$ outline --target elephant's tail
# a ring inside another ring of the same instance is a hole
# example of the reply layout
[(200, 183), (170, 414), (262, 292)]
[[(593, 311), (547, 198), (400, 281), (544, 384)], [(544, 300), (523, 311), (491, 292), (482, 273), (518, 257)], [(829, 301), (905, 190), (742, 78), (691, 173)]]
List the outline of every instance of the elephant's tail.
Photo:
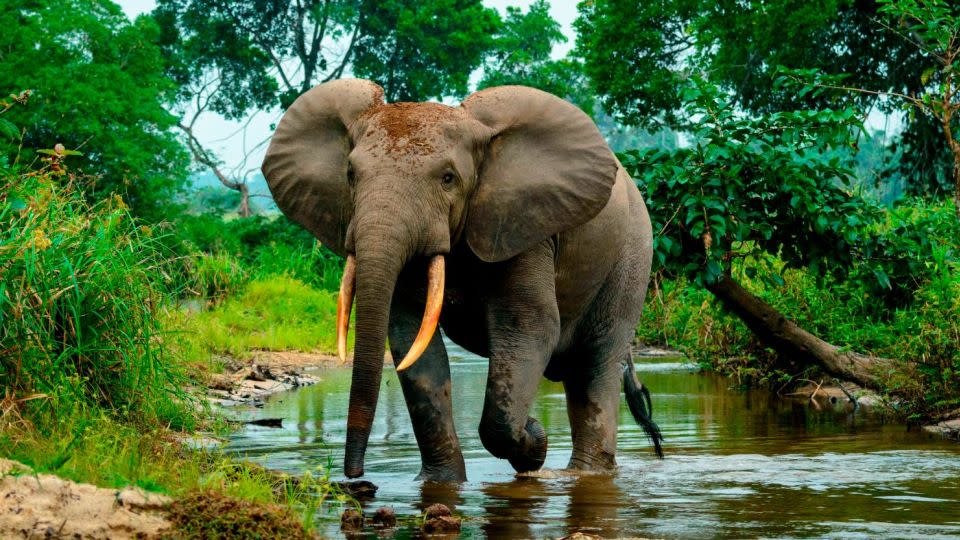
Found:
[(623, 380), (624, 392), (628, 406), (633, 416), (653, 443), (655, 452), (659, 458), (663, 458), (662, 442), (663, 438), (659, 427), (652, 419), (652, 404), (649, 391), (638, 379), (632, 357), (628, 352), (623, 373)]

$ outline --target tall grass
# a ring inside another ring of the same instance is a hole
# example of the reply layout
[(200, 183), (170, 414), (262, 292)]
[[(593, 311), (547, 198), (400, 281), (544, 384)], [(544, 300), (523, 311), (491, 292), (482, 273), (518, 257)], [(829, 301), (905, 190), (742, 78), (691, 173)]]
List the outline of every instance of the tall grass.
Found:
[(336, 306), (336, 293), (317, 289), (286, 275), (272, 275), (251, 281), (237, 293), (219, 304), (199, 313), (183, 315), (179, 325), (184, 329), (180, 345), (186, 358), (201, 362), (213, 355), (227, 355), (242, 359), (248, 358), (256, 350), (318, 352), (331, 353), (336, 350), (335, 322)]
[(187, 284), (184, 292), (205, 298), (213, 305), (241, 290), (250, 280), (284, 276), (295, 279), (315, 289), (334, 291), (339, 289), (343, 260), (321, 245), (306, 231), (282, 215), (227, 219), (216, 215), (182, 215), (173, 222), (174, 233), (164, 241), (187, 262), (182, 279)]
[(76, 186), (80, 180), (58, 167), (47, 167), (33, 172), (0, 167), (0, 383), (5, 389), (6, 410), (25, 415), (26, 420), (64, 417), (79, 409), (104, 409), (146, 422), (160, 422), (181, 426), (193, 422), (193, 414), (183, 401), (184, 371), (164, 351), (160, 312), (172, 303), (173, 293), (169, 279), (169, 264), (150, 228), (136, 224), (119, 196), (90, 205)]

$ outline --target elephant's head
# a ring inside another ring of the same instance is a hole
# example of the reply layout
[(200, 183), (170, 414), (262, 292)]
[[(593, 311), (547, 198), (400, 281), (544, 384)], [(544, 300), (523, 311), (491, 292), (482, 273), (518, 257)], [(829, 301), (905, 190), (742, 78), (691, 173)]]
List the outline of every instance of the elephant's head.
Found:
[(383, 103), (383, 90), (371, 81), (339, 80), (317, 86), (296, 100), (279, 123), (262, 168), (277, 205), (285, 214), (308, 229), (333, 251), (347, 257), (338, 320), (341, 354), (345, 353), (346, 323), (356, 289), (356, 333), (347, 438), (345, 472), (349, 478), (363, 474), (363, 458), (374, 415), (380, 385), (391, 298), (400, 271), (411, 260), (430, 258), (427, 308), (421, 332), (400, 369), (414, 362), (434, 334), (442, 302), (443, 256), (463, 240), (482, 261), (505, 261), (560, 231), (582, 224), (598, 213), (608, 200), (618, 164), (590, 118), (572, 105), (549, 94), (526, 87), (494, 87), (471, 95), (458, 108), (434, 103)]

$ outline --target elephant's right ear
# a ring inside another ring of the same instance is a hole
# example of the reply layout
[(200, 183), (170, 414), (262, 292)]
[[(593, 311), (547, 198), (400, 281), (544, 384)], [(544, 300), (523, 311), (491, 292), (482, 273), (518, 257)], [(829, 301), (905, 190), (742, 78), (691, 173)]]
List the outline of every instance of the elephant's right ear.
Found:
[(299, 97), (284, 114), (273, 136), (261, 168), (274, 199), (280, 210), (290, 218), (305, 227), (335, 253), (345, 255), (344, 243), (346, 232), (352, 213), (348, 182), (348, 156), (351, 149), (349, 127), (366, 109), (383, 103), (383, 89), (375, 83), (359, 79), (344, 79), (318, 85)]

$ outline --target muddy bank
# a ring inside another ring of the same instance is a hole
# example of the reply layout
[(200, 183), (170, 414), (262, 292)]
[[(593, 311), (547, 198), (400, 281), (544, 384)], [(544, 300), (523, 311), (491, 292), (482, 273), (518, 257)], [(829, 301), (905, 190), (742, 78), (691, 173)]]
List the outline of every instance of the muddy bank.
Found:
[[(206, 396), (210, 403), (221, 407), (244, 406), (262, 407), (264, 398), (273, 394), (317, 383), (320, 379), (319, 371), (325, 368), (340, 367), (351, 364), (352, 357), (345, 363), (340, 361), (335, 355), (323, 353), (310, 353), (290, 351), (257, 351), (249, 361), (225, 356), (219, 359), (224, 365), (224, 373), (209, 374)], [(385, 364), (394, 365), (388, 352), (385, 356)]]
[(48, 474), (36, 474), (23, 464), (0, 458), (0, 539), (74, 538), (92, 540), (160, 539), (169, 540), (188, 540), (212, 538), (268, 539), (315, 539), (317, 535), (306, 530), (291, 509), (273, 504), (254, 503), (214, 492), (194, 492), (180, 499), (174, 499), (137, 488), (107, 489), (67, 480)]
[(47, 474), (34, 474), (27, 466), (0, 458), (0, 538), (59, 538), (114, 539), (157, 538), (171, 527), (165, 512), (172, 500), (164, 496), (146, 492), (138, 488), (104, 489), (88, 484), (80, 484)]
[(955, 441), (960, 442), (960, 409), (957, 409), (936, 419), (935, 423), (923, 426), (923, 430), (943, 437)]

